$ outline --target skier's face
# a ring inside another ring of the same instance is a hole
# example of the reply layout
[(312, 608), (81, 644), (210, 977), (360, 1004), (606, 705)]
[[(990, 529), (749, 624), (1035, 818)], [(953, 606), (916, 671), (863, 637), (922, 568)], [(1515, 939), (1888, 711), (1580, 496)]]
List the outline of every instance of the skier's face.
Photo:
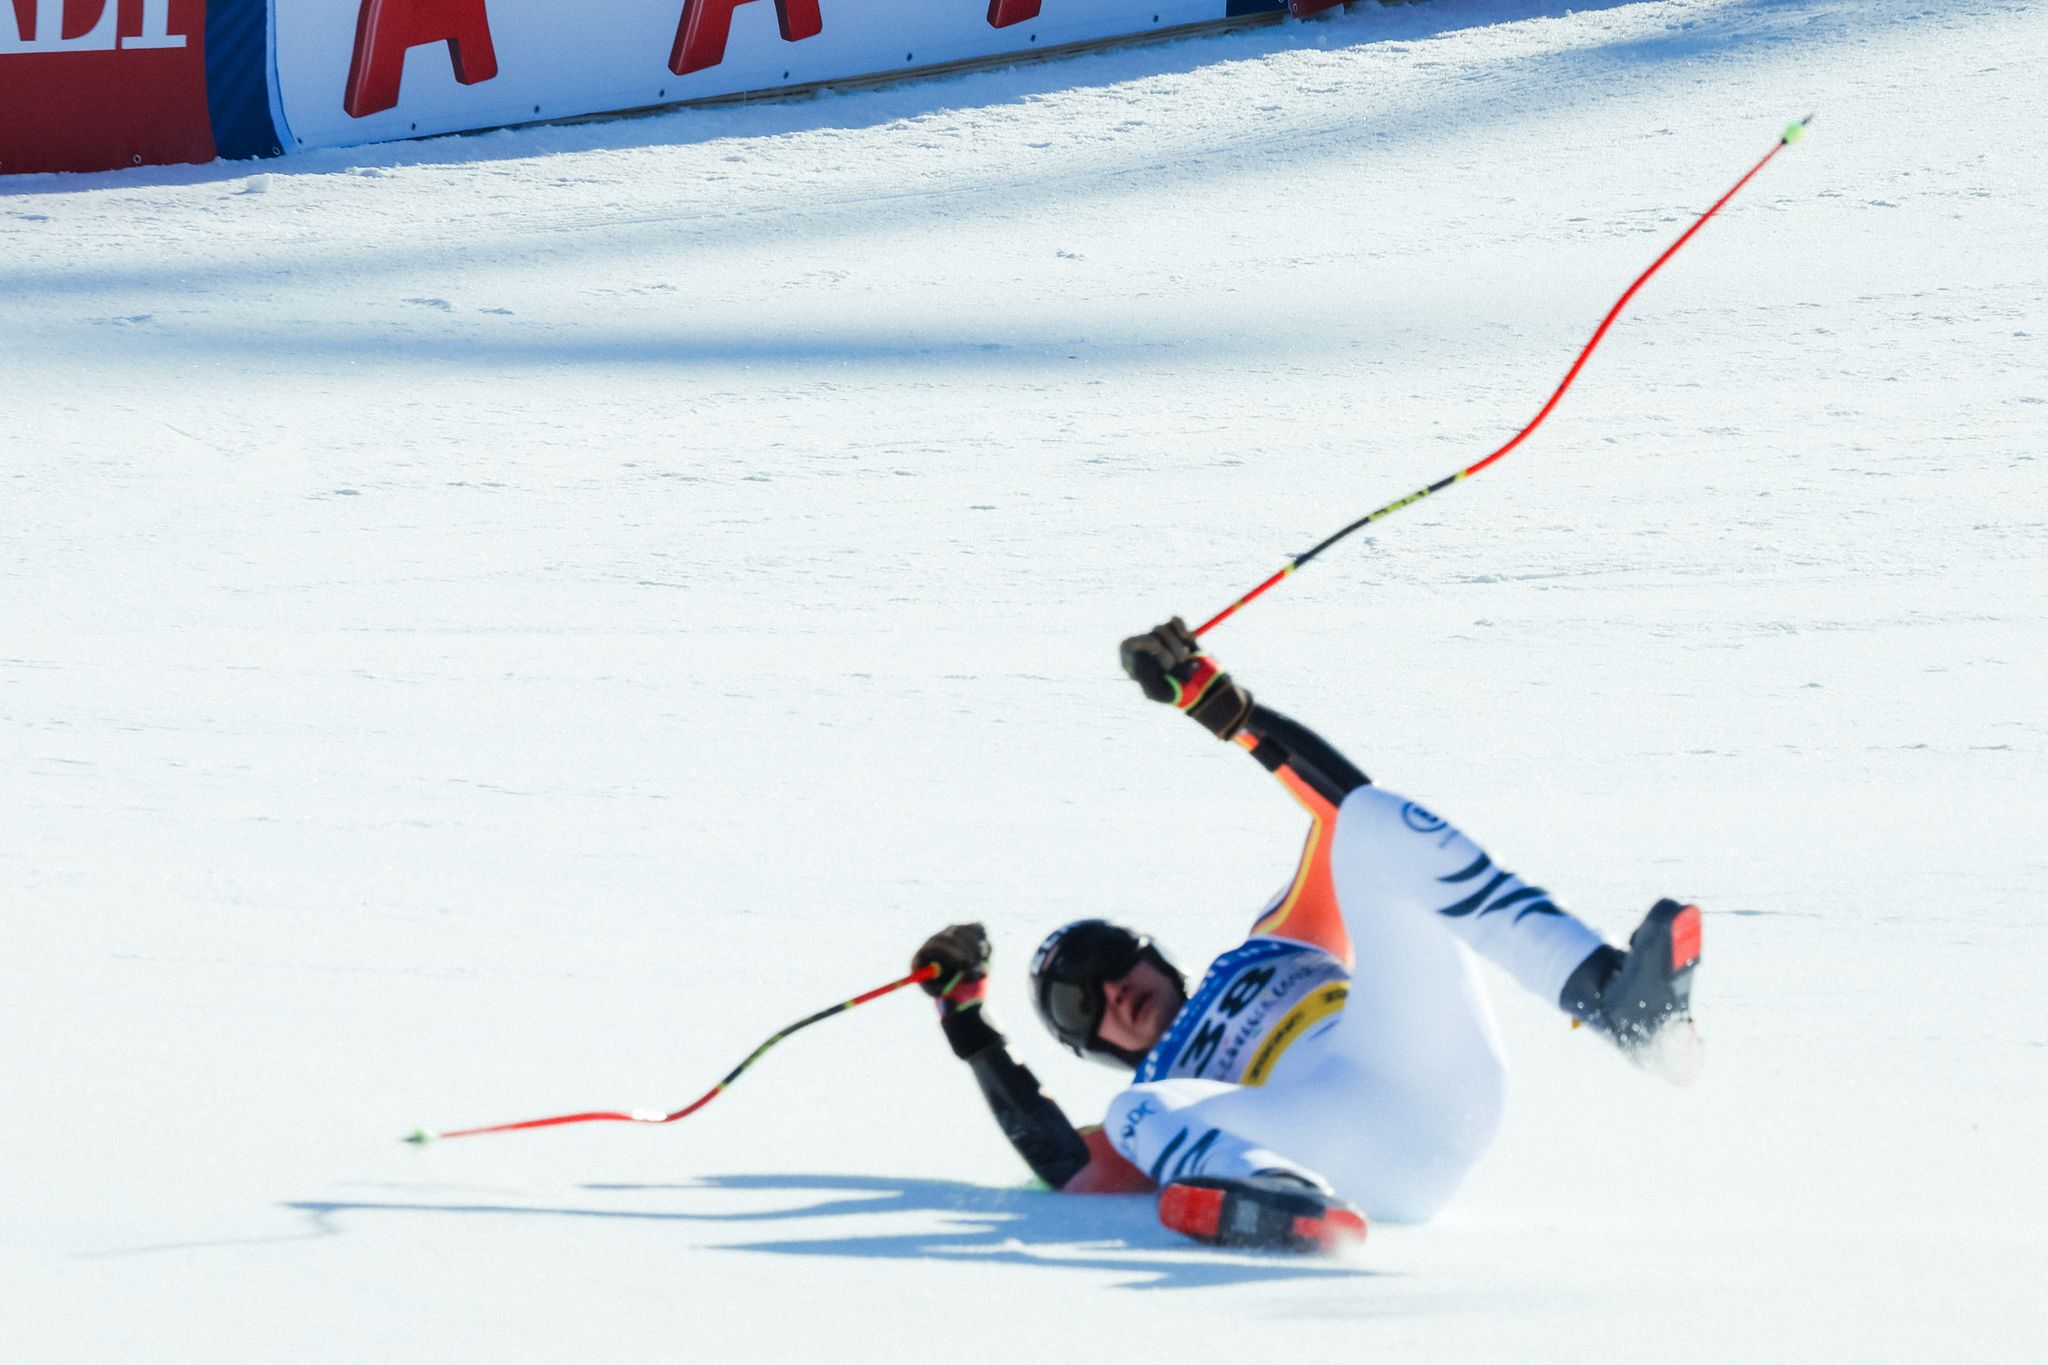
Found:
[(1184, 1002), (1176, 982), (1150, 960), (1142, 957), (1126, 975), (1103, 983), (1104, 1013), (1096, 1035), (1106, 1043), (1138, 1053), (1147, 1052), (1159, 1041)]

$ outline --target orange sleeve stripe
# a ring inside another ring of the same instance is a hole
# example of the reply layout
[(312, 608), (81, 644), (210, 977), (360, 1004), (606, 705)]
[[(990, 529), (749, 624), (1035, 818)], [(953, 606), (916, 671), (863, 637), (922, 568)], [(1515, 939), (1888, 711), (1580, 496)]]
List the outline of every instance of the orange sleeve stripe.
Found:
[[(1296, 876), (1278, 905), (1252, 925), (1252, 934), (1279, 937), (1316, 946), (1330, 953), (1348, 968), (1355, 965), (1355, 957), (1335, 891), (1330, 859), (1330, 837), (1335, 827), (1336, 806), (1287, 767), (1281, 765), (1273, 773), (1311, 817), (1311, 826)], [(1256, 752), (1261, 740), (1242, 730), (1233, 738), (1245, 751)]]
[(1284, 767), (1275, 774), (1311, 816), (1311, 827), (1294, 881), (1279, 904), (1253, 925), (1252, 933), (1280, 937), (1322, 948), (1348, 967), (1354, 966), (1354, 955), (1335, 890), (1330, 854), (1337, 807)]
[(1318, 825), (1333, 824), (1336, 811), (1336, 806), (1291, 770), (1283, 767), (1274, 774), (1300, 805), (1304, 807)]

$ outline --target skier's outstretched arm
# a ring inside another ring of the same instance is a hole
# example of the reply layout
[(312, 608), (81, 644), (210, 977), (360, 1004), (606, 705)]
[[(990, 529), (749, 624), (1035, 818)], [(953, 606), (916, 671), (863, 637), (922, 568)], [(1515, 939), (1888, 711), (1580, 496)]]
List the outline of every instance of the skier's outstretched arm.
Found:
[(996, 1028), (983, 1007), (991, 946), (980, 923), (950, 926), (926, 941), (913, 958), (913, 969), (937, 962), (942, 974), (922, 987), (938, 999), (942, 1029), (954, 1053), (969, 1065), (1003, 1133), (1036, 1176), (1052, 1189), (1078, 1193), (1125, 1192), (1152, 1188), (1149, 1182), (1110, 1147), (1099, 1127), (1076, 1130), (1055, 1101), (1045, 1095), (1035, 1075), (1009, 1053), (1004, 1035)]
[(1150, 632), (1123, 640), (1120, 650), (1123, 666), (1152, 700), (1168, 703), (1187, 714), (1219, 738), (1239, 743), (1280, 779), (1313, 816), (1335, 808), (1352, 789), (1370, 784), (1367, 776), (1318, 734), (1288, 717), (1261, 705), (1208, 655), (1177, 616)]
[(1221, 739), (1238, 743), (1274, 775), (1310, 816), (1311, 825), (1295, 878), (1252, 927), (1251, 933), (1309, 943), (1322, 948), (1349, 965), (1353, 958), (1350, 940), (1335, 893), (1329, 858), (1338, 807), (1352, 791), (1371, 784), (1368, 776), (1313, 730), (1259, 703), (1208, 656), (1178, 616), (1146, 634), (1125, 639), (1120, 650), (1123, 666), (1151, 699), (1176, 706)]
[(1370, 785), (1368, 776), (1314, 731), (1275, 710), (1253, 703), (1242, 726), (1232, 738), (1286, 785), (1292, 795), (1315, 817), (1333, 811), (1353, 789)]

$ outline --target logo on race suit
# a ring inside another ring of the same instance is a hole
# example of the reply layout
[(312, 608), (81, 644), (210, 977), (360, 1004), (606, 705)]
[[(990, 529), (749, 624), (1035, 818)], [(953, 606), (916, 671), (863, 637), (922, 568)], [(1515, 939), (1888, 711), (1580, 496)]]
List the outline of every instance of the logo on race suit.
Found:
[(1137, 1130), (1145, 1119), (1159, 1110), (1152, 1099), (1147, 1098), (1126, 1117), (1120, 1129), (1119, 1141), (1127, 1148), (1135, 1139)]
[[(120, 32), (122, 5), (118, 0), (36, 0), (24, 17), (20, 3), (0, 3), (0, 55), (45, 54), (186, 48), (188, 36), (170, 32), (170, 0), (140, 0), (140, 32), (124, 35)], [(96, 14), (89, 22), (77, 18), (67, 26), (67, 13), (75, 17), (81, 11)], [(75, 29), (84, 29), (67, 37), (66, 28)]]
[(1447, 821), (1413, 802), (1406, 802), (1402, 810), (1402, 820), (1414, 831), (1424, 834), (1434, 834), (1447, 828)]

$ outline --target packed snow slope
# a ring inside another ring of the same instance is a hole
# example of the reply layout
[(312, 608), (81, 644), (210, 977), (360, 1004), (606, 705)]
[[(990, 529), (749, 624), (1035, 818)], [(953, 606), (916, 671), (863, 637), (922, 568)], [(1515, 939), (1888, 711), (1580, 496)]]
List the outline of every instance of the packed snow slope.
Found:
[[(1444, 0), (857, 94), (232, 166), (0, 184), (0, 905), (0, 1355), (42, 1362), (1092, 1359), (1499, 1361), (2039, 1359), (2048, 1094), (2044, 497), (2048, 9), (2020, 0), (1680, 0), (1638, 4)], [(1816, 123), (1642, 292), (1551, 421), (1505, 462), (1346, 543), (1212, 635), (1216, 655), (1265, 700), (1324, 730), (1380, 782), (1435, 807), (1612, 936), (1664, 893), (1707, 906), (1702, 1083), (1666, 1089), (1491, 975), (1517, 1072), (1505, 1130), (1452, 1209), (1429, 1227), (1382, 1227), (1348, 1263), (1206, 1253), (1158, 1229), (1146, 1200), (1035, 1193), (915, 995), (891, 996), (789, 1040), (687, 1124), (584, 1127), (409, 1148), (402, 1134), (586, 1108), (681, 1106), (784, 1023), (898, 975), (925, 933), (982, 918), (999, 947), (994, 1009), (1069, 1112), (1091, 1118), (1119, 1082), (1039, 1035), (1018, 979), (1031, 946), (1064, 919), (1105, 912), (1152, 926), (1191, 968), (1229, 945), (1294, 864), (1302, 822), (1258, 767), (1137, 694), (1114, 665), (1120, 635), (1215, 610), (1344, 521), (1481, 456), (1533, 414), (1620, 288), (1801, 114)]]

